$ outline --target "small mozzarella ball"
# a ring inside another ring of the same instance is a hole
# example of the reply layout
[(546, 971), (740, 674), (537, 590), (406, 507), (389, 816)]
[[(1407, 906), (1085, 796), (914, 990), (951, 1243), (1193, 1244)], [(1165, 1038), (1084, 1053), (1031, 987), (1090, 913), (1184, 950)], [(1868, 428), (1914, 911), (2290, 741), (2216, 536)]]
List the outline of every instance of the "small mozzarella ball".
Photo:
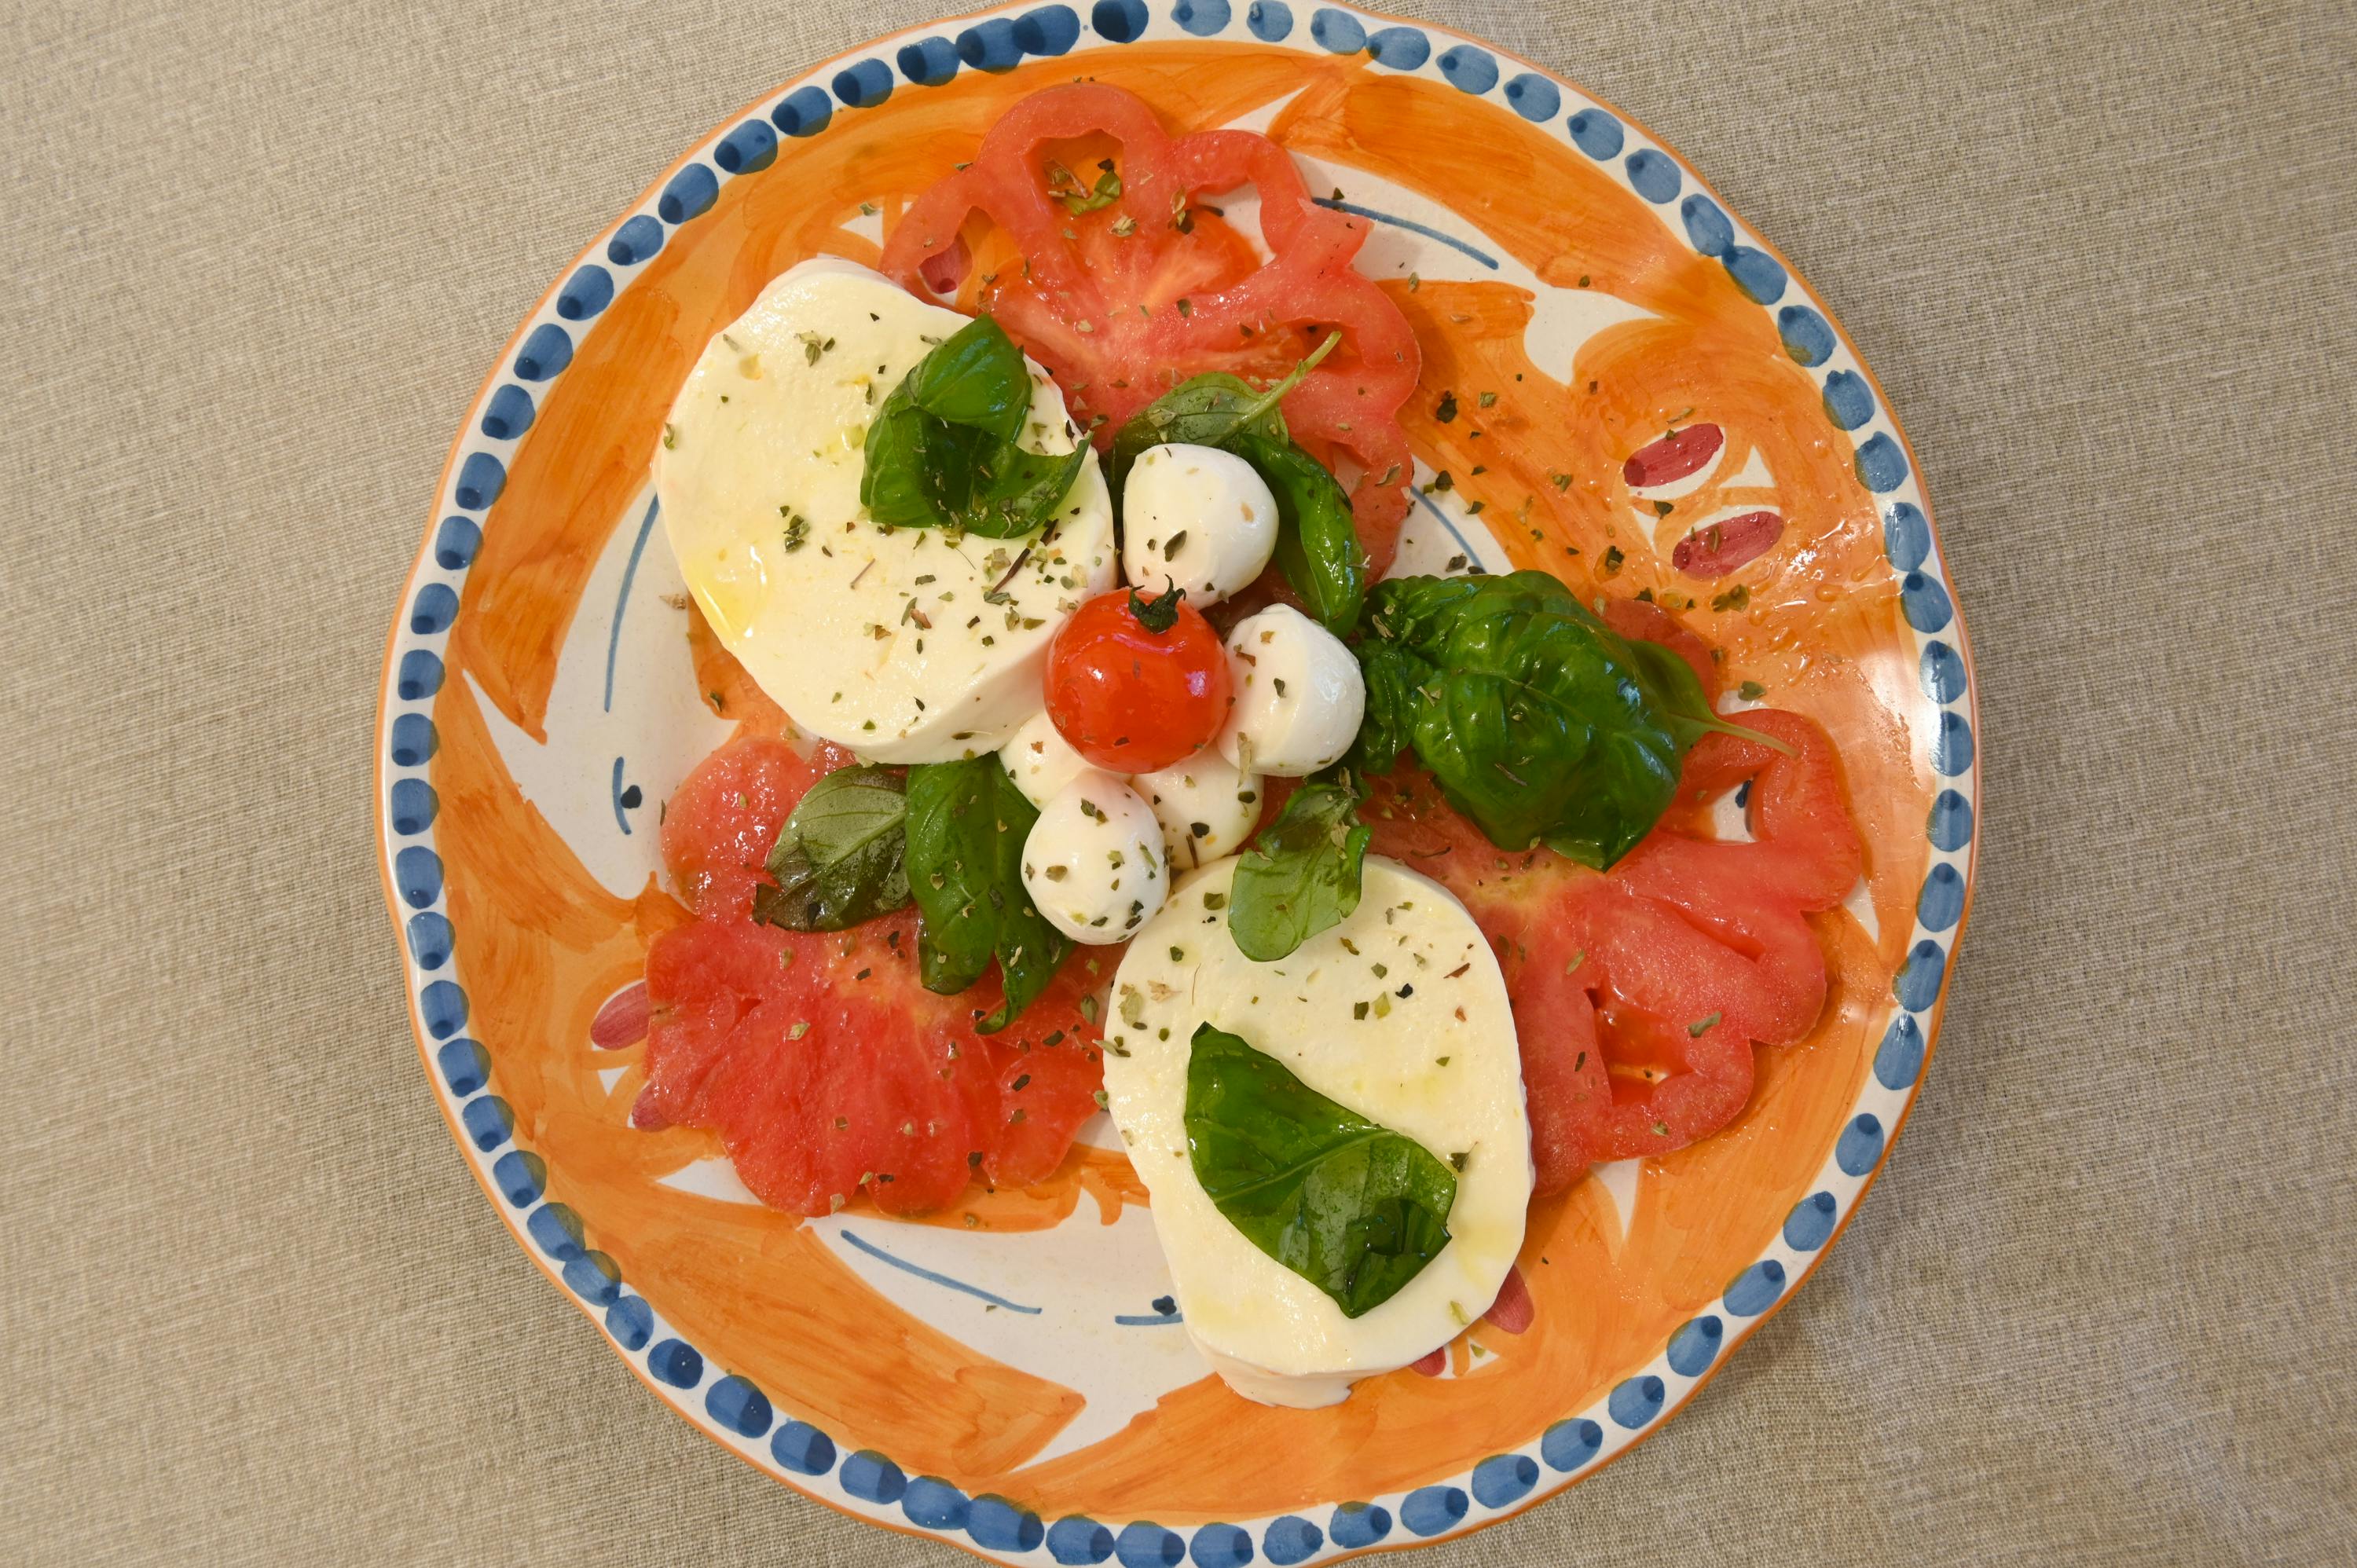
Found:
[(1277, 540), (1277, 505), (1265, 483), (1244, 459), (1214, 447), (1176, 443), (1149, 448), (1132, 467), (1125, 482), (1123, 566), (1126, 581), (1150, 596), (1164, 593), (1175, 582), (1198, 608), (1221, 601), (1257, 578), (1269, 562)]
[(1024, 844), (1022, 877), (1034, 907), (1063, 934), (1083, 944), (1103, 945), (1125, 940), (1162, 908), (1168, 888), (1160, 827), (1151, 807), (1125, 784), (1110, 774), (1092, 769), (1081, 773), (1045, 803)]
[(1311, 618), (1288, 606), (1274, 605), (1236, 624), (1226, 641), (1234, 679), (1235, 703), (1218, 743), (1220, 753), (1241, 769), (1286, 777), (1305, 777), (1339, 760), (1354, 741), (1363, 714), (1365, 693), (1359, 664), (1348, 648)]
[(1091, 765), (1065, 740), (1044, 708), (1018, 728), (997, 753), (1017, 787), (1035, 807), (1042, 807)]
[(1168, 865), (1175, 871), (1189, 870), (1237, 851), (1258, 824), (1264, 784), (1260, 775), (1243, 773), (1214, 751), (1208, 749), (1165, 769), (1132, 778), (1132, 787), (1145, 796), (1161, 824)]

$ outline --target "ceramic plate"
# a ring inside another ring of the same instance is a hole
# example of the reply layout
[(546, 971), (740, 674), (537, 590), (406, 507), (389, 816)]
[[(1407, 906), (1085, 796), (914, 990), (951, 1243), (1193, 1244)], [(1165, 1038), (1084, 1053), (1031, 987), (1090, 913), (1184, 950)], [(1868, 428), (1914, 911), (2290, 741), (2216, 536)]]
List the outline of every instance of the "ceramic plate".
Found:
[[(1661, 1427), (1824, 1254), (1889, 1153), (1930, 1053), (1972, 884), (1976, 774), (1969, 656), (1910, 454), (1890, 408), (1820, 300), (1657, 139), (1566, 83), (1472, 39), (1340, 6), (1220, 0), (1016, 6), (896, 35), (825, 65), (746, 109), (674, 166), (568, 269), (510, 341), (461, 425), (389, 643), (376, 758), (383, 871), (424, 1065), (469, 1166), (521, 1242), (656, 1395), (739, 1457), (833, 1508), (1013, 1563), (1299, 1563), (1442, 1538), (1492, 1523), (1584, 1477)], [(1312, 1412), (1245, 1404), (1208, 1374), (1177, 1326), (1151, 1222), (1119, 1153), (1085, 1142), (1053, 1180), (913, 1224), (861, 1207), (802, 1223), (752, 1203), (708, 1133), (626, 1126), (642, 1075), (645, 946), (683, 914), (657, 876), (662, 804), (693, 764), (728, 736), (728, 666), (698, 639), (654, 510), (648, 469), (665, 410), (705, 342), (784, 267), (821, 251), (871, 263), (898, 212), (1024, 92), (1083, 73), (1135, 91), (1174, 128), (1257, 127), (1289, 147), (1319, 190), (1373, 226), (1361, 259), (1419, 333), (1426, 372), (1404, 417), (1424, 482), (1448, 468), (1464, 482), (1420, 496), (1401, 552), (1406, 568), (1550, 566), (1582, 588), (1654, 592), (1724, 650), (1729, 675), (1820, 721), (1838, 742), (1870, 869), (1845, 906), (1815, 919), (1832, 978), (1823, 1021), (1803, 1044), (1760, 1053), (1756, 1093), (1734, 1126), (1672, 1156), (1609, 1166), (1534, 1209), (1513, 1288), (1437, 1362), (1363, 1382), (1345, 1404)], [(1672, 553), (1690, 527), (1761, 510), (1780, 520), (1775, 547), (1739, 575), (1748, 603), (1679, 572)], [(1621, 462), (1671, 423), (1718, 424), (1725, 446), (1701, 474), (1641, 495), (1622, 481)], [(1553, 434), (1533, 462), (1479, 435), (1515, 424)]]

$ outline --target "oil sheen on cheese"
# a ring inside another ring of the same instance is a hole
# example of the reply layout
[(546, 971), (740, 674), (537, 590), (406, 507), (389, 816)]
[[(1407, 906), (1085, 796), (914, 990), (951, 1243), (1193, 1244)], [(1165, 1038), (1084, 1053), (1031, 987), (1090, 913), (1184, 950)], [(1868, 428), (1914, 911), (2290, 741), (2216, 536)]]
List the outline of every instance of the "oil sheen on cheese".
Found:
[[(1276, 962), (1249, 961), (1229, 937), (1224, 908), (1237, 860), (1218, 861), (1178, 886), (1159, 916), (1133, 940), (1116, 975), (1103, 1069), (1110, 1111), (1145, 1186), (1186, 1326), (1208, 1361), (1242, 1395), (1264, 1402), (1312, 1408), (1343, 1400), (1354, 1380), (1402, 1367), (1452, 1339), (1491, 1306), (1521, 1245), (1533, 1178), (1516, 1032), (1503, 980), (1489, 944), (1463, 907), (1440, 886), (1394, 862), (1368, 856), (1357, 911)], [(1222, 1215), (1195, 1179), (1182, 1121), (1190, 1037), (1200, 1022), (1238, 1035), (1318, 1091), (1462, 1165), (1447, 1246), (1397, 1294), (1353, 1321), (1311, 1283), (1265, 1253)]]
[[(881, 529), (858, 503), (866, 433), (875, 409), (931, 347), (966, 324), (963, 316), (919, 300), (871, 270), (834, 258), (804, 262), (774, 280), (742, 317), (711, 340), (673, 405), (653, 467), (662, 515), (686, 584), (721, 641), (801, 726), (872, 759), (900, 764), (950, 760), (995, 749), (1038, 710), (1046, 649), (1057, 627), (1085, 598), (1112, 585), (1118, 566), (1107, 488), (1092, 456), (1049, 527), (1029, 539), (994, 540), (930, 529)], [(1076, 443), (1060, 393), (1036, 365), (1028, 446), (1046, 453), (1069, 452)]]

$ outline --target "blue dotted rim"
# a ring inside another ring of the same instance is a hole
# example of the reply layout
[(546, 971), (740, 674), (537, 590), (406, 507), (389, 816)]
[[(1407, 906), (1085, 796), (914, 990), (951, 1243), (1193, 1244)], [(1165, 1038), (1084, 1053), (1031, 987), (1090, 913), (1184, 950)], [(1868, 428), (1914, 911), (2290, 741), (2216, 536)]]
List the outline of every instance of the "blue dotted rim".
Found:
[[(1342, 6), (1222, 0), (1097, 0), (1092, 5), (1011, 5), (909, 31), (839, 57), (754, 104), (673, 166), (574, 266), (512, 336), (453, 445), (433, 520), (388, 639), (374, 760), (382, 862), (421, 1056), (468, 1164), (536, 1264), (568, 1291), (640, 1378), (692, 1423), (748, 1462), (838, 1510), (1009, 1563), (1234, 1568), (1260, 1558), (1285, 1566), (1437, 1541), (1499, 1521), (1592, 1474), (1662, 1426), (1827, 1253), (1898, 1137), (1933, 1047), (1949, 970), (1969, 910), (1977, 835), (1976, 708), (1968, 643), (1907, 443), (1879, 388), (1813, 291), (1673, 153), (1633, 121), (1528, 62), (1448, 30)], [(1829, 1159), (1761, 1256), (1594, 1407), (1555, 1423), (1533, 1442), (1416, 1488), (1277, 1516), (1185, 1527), (1040, 1516), (1012, 1498), (966, 1493), (781, 1412), (752, 1382), (713, 1365), (624, 1282), (572, 1208), (548, 1197), (548, 1166), (518, 1139), (487, 1047), (470, 1036), (436, 842), (433, 710), (463, 583), (514, 450), (587, 330), (678, 229), (711, 209), (724, 182), (769, 168), (781, 137), (820, 135), (835, 118), (975, 70), (1004, 72), (1025, 60), (1136, 42), (1225, 38), (1335, 55), (1366, 53), (1378, 69), (1439, 81), (1550, 129), (1644, 199), (1696, 253), (1715, 258), (1775, 322), (1788, 353), (1819, 382), (1827, 421), (1852, 442), (1857, 474), (1880, 504), (1885, 552), (1918, 648), (1921, 690), (1938, 715), (1922, 744), (1942, 787), (1924, 828), (1932, 854), (1890, 1015), (1859, 1100)]]

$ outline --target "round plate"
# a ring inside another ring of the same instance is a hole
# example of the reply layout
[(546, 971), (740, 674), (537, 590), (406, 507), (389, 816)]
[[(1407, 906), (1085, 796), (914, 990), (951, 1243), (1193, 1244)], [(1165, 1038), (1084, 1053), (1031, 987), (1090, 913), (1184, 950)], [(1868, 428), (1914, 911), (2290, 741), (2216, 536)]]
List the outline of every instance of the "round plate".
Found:
[[(1821, 302), (1657, 140), (1565, 82), (1470, 39), (1338, 6), (1222, 0), (1013, 6), (899, 35), (839, 59), (747, 109), (673, 167), (561, 278), (505, 349), (462, 425), (388, 646), (376, 759), (383, 870), (424, 1063), (468, 1163), (521, 1241), (662, 1400), (735, 1454), (834, 1508), (1011, 1563), (1296, 1563), (1449, 1536), (1500, 1520), (1584, 1477), (1662, 1425), (1824, 1255), (1889, 1152), (1930, 1052), (1972, 882), (1976, 778), (1969, 657), (1910, 456), (1891, 412)], [(1871, 868), (1845, 907), (1815, 919), (1832, 978), (1824, 1018), (1803, 1043), (1761, 1053), (1753, 1102), (1735, 1126), (1673, 1156), (1611, 1166), (1534, 1208), (1515, 1289), (1432, 1365), (1364, 1381), (1344, 1405), (1309, 1412), (1248, 1405), (1207, 1375), (1177, 1326), (1149, 1218), (1118, 1153), (1085, 1145), (1042, 1187), (991, 1194), (931, 1223), (895, 1223), (860, 1206), (805, 1223), (752, 1204), (707, 1133), (626, 1125), (642, 1072), (645, 945), (683, 915), (657, 876), (656, 822), (685, 770), (728, 736), (732, 669), (698, 637), (656, 521), (647, 469), (666, 408), (705, 342), (784, 267), (822, 250), (873, 263), (887, 224), (1020, 95), (1082, 73), (1131, 88), (1173, 125), (1264, 128), (1372, 231), (1360, 261), (1415, 324), (1427, 369), (1404, 420), (1421, 463), (1405, 565), (1550, 566), (1583, 589), (1653, 593), (1724, 650), (1729, 686), (1816, 717), (1838, 741)], [(1688, 529), (1762, 510), (1781, 519), (1776, 546), (1730, 578), (1695, 582), (1672, 559)], [(1620, 466), (1668, 425), (1722, 428), (1719, 457), (1697, 478), (1633, 492)]]

